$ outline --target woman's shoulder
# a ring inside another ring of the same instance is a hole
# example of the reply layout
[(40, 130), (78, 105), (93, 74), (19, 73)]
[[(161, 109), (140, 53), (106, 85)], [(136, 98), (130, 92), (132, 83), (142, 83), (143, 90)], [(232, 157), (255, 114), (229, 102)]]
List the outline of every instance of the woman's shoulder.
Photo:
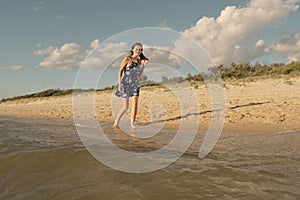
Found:
[(130, 56), (125, 56), (123, 59), (122, 63), (130, 63), (131, 61)]
[(128, 61), (126, 60), (131, 60), (131, 57), (130, 56), (126, 56), (125, 55), (124, 60)]
[[(123, 62), (129, 62), (129, 63), (133, 62), (133, 58), (132, 60), (131, 56), (125, 56), (123, 60)], [(137, 59), (137, 63), (140, 64), (141, 64), (141, 59)]]

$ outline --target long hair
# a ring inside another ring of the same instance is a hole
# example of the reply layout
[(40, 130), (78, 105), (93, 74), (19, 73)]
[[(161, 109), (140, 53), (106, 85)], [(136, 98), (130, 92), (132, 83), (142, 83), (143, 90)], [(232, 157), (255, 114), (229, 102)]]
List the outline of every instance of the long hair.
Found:
[[(142, 44), (138, 42), (134, 44), (133, 44), (130, 51), (130, 56), (132, 56), (133, 55), (133, 51), (134, 47), (138, 45), (142, 47)], [(139, 54), (140, 60), (149, 60), (143, 53), (142, 51), (140, 55)]]

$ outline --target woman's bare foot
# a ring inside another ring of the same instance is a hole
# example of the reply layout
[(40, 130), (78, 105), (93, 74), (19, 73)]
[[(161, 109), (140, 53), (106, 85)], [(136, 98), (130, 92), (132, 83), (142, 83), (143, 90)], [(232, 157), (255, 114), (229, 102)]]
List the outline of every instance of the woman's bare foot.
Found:
[(115, 129), (120, 129), (117, 122), (115, 120), (114, 123), (112, 127)]
[(120, 129), (119, 126), (114, 124), (112, 127), (115, 129)]
[(131, 122), (131, 128), (136, 128), (136, 126), (134, 122)]

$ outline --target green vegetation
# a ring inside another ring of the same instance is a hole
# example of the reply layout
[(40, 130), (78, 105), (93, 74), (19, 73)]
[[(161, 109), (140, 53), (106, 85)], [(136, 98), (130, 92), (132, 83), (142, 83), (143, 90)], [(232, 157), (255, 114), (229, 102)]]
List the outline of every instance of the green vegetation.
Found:
[(279, 63), (275, 63), (268, 65), (262, 65), (258, 62), (257, 62), (253, 65), (248, 64), (250, 63), (246, 63), (238, 64), (232, 63), (231, 66), (225, 66), (221, 65), (209, 69), (213, 74), (217, 74), (221, 76), (223, 80), (234, 79), (238, 79), (245, 78), (262, 76), (267, 77), (275, 77), (284, 76), (295, 77), (300, 75), (300, 62), (292, 62), (288, 64)]
[[(289, 78), (294, 77), (300, 77), (300, 62), (292, 62), (288, 64), (279, 63), (275, 63), (268, 65), (262, 65), (257, 61), (253, 66), (249, 63), (245, 63), (237, 64), (233, 63), (229, 66), (219, 65), (208, 69), (209, 72), (205, 74), (200, 73), (195, 75), (187, 74), (187, 77), (176, 77), (168, 78), (163, 75), (161, 82), (159, 83), (149, 80), (144, 75), (141, 80), (141, 87), (156, 86), (167, 83), (180, 83), (185, 81), (189, 81), (194, 88), (198, 88), (200, 84), (204, 84), (204, 78), (216, 77), (221, 77), (223, 81), (230, 80), (234, 80), (245, 79), (254, 80), (261, 77), (265, 78), (282, 77), (286, 78), (286, 84), (292, 84)], [(46, 97), (55, 96), (60, 96), (70, 94), (74, 92), (83, 92), (96, 91), (93, 89), (69, 89), (65, 90), (55, 89), (48, 89), (41, 92), (19, 96), (11, 98), (3, 98), (0, 102), (5, 102), (5, 101), (22, 99), (31, 98)], [(97, 91), (102, 91), (115, 90), (117, 86), (113, 85), (113, 86), (95, 90)]]
[(13, 97), (14, 98), (3, 98), (0, 102), (3, 102), (11, 100), (16, 100), (30, 98), (46, 97), (55, 96), (61, 96), (73, 93), (73, 91), (82, 92), (89, 91), (91, 90), (87, 90), (77, 89), (76, 90), (70, 89), (65, 90), (55, 89), (49, 89), (39, 92), (25, 95)]

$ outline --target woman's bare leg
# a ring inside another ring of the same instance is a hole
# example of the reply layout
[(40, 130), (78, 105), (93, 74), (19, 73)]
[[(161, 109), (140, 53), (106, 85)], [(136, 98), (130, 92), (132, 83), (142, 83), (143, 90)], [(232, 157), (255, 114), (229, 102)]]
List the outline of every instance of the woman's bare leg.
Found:
[(129, 105), (129, 98), (125, 98), (123, 102), (123, 106), (120, 110), (118, 114), (117, 118), (116, 118), (113, 126), (117, 128), (119, 124), (121, 118), (128, 109)]
[(132, 96), (132, 104), (131, 119), (131, 127), (134, 128), (135, 128), (135, 123), (137, 111), (138, 104), (138, 100), (139, 96)]

